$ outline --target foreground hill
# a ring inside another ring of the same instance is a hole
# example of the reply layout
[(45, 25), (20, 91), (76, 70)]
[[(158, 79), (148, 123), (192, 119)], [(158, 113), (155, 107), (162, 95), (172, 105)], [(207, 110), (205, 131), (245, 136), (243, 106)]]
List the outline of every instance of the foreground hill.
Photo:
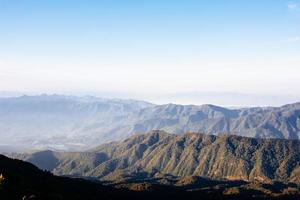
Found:
[(292, 104), (278, 107), (231, 109), (210, 105), (194, 106), (196, 105), (177, 105), (173, 104), (161, 105), (154, 105), (146, 102), (133, 100), (104, 99), (87, 96), (88, 97), (80, 97), (56, 95), (41, 95), (39, 96), (25, 96), (10, 98), (0, 98), (0, 152), (23, 151), (27, 149), (47, 149), (69, 151), (80, 151), (95, 147), (106, 142), (117, 141), (124, 139), (136, 133), (142, 134), (152, 130), (163, 130), (175, 134), (181, 134), (187, 132), (198, 132), (217, 135), (228, 134), (238, 135), (250, 137), (263, 138), (300, 139), (300, 103)]
[(139, 180), (133, 179), (112, 184), (106, 186), (99, 182), (55, 176), (48, 172), (41, 171), (36, 167), (29, 163), (18, 160), (10, 159), (4, 156), (0, 155), (0, 199), (7, 200), (47, 200), (78, 199), (78, 200), (115, 199), (132, 199), (130, 200), (154, 199), (240, 199), (296, 199), (300, 197), (299, 185), (291, 184), (274, 183), (272, 184), (262, 184), (255, 182), (250, 183), (242, 181), (215, 181), (198, 177), (185, 177), (178, 179), (174, 178), (154, 179), (149, 179)]
[(191, 133), (180, 135), (175, 135), (160, 131), (152, 131), (147, 134), (133, 136), (121, 142), (117, 142), (103, 145), (91, 151), (73, 153), (44, 151), (31, 154), (15, 155), (17, 157), (30, 162), (43, 169), (47, 169), (58, 175), (81, 176), (113, 181), (129, 178), (146, 178), (163, 177), (167, 175), (171, 175), (176, 177), (197, 176), (208, 177), (214, 179), (237, 180), (269, 182), (278, 181), (300, 183), (300, 141), (296, 140), (268, 139), (259, 139), (236, 136), (219, 136)]
[(27, 200), (32, 199), (54, 199), (52, 200), (61, 199), (86, 199), (100, 199), (109, 199), (115, 195), (111, 194), (115, 191), (114, 188), (107, 186), (103, 186), (99, 184), (91, 182), (81, 179), (72, 179), (64, 177), (58, 177), (51, 174), (51, 173), (42, 171), (33, 165), (29, 163), (18, 160), (10, 159), (4, 156), (0, 155), (0, 199), (5, 199), (9, 200), (18, 199), (18, 200), (22, 199)]

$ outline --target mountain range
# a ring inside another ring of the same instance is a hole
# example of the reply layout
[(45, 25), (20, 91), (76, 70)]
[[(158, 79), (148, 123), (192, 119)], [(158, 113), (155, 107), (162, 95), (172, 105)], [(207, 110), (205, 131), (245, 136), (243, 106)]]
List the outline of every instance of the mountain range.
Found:
[(57, 95), (40, 95), (36, 96), (4, 97), (0, 99), (0, 152), (5, 152), (11, 159), (0, 155), (0, 198), (7, 199), (118, 199), (122, 198), (139, 199), (194, 199), (198, 198), (219, 199), (238, 199), (242, 198), (273, 199), (296, 198), (300, 196), (300, 102), (277, 107), (228, 108), (212, 105), (183, 105), (171, 104), (159, 105), (137, 100), (105, 99), (89, 96), (80, 97)]
[(30, 149), (55, 149), (64, 150), (89, 148), (94, 142), (97, 144), (107, 141), (109, 137), (106, 137), (114, 127), (118, 127), (127, 116), (143, 108), (153, 105), (146, 102), (133, 100), (105, 99), (88, 96), (81, 97), (57, 95), (42, 95), (38, 96), (25, 96), (5, 98), (0, 98), (0, 151), (5, 152), (18, 151), (22, 151)]
[(112, 181), (131, 179), (143, 179), (170, 176), (178, 177), (195, 176), (205, 177), (217, 180), (233, 180), (258, 181), (266, 183), (274, 181), (300, 183), (300, 141), (296, 140), (274, 139), (259, 139), (229, 135), (218, 136), (195, 133), (189, 133), (180, 135), (170, 134), (163, 131), (153, 131), (142, 135), (135, 135), (121, 142), (115, 142), (102, 145), (92, 150), (84, 152), (63, 152), (43, 151), (26, 154), (17, 154), (12, 156), (30, 162), (34, 164), (42, 169), (51, 171), (57, 175), (65, 175), (73, 177), (88, 177), (99, 180)]
[(300, 103), (291, 104), (280, 107), (263, 107), (230, 109), (208, 104), (199, 106), (193, 105), (178, 105), (174, 104), (156, 105), (147, 102), (134, 100), (109, 99), (105, 99), (88, 96), (81, 97), (57, 95), (40, 95), (38, 96), (27, 96), (0, 98), (0, 152), (22, 151), (34, 149), (47, 149), (69, 151), (85, 150), (108, 142), (121, 140), (137, 133), (141, 134), (155, 129), (164, 130), (170, 133), (177, 134), (181, 134), (187, 132), (198, 132), (217, 135), (228, 134), (260, 138), (300, 139)]

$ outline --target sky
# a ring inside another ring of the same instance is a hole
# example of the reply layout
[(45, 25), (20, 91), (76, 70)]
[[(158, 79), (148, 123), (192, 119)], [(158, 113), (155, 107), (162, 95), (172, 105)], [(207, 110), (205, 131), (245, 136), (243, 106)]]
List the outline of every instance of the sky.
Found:
[(253, 105), (276, 105), (300, 101), (300, 0), (289, 1), (283, 0), (253, 0), (249, 1), (233, 0), (90, 0), (83, 1), (71, 0), (0, 0), (0, 91), (15, 91), (31, 93), (60, 93), (84, 95), (88, 94), (108, 97), (135, 98), (161, 103), (171, 102), (189, 104), (211, 103), (236, 106)]

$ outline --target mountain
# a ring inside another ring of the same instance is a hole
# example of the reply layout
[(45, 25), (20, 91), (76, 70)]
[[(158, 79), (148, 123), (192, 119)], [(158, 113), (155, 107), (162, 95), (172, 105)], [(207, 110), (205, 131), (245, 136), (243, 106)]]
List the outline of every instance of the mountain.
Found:
[(280, 107), (253, 108), (233, 109), (229, 109), (212, 105), (201, 105), (203, 106), (185, 105), (187, 106), (172, 104), (162, 105), (146, 108), (139, 111), (134, 120), (128, 121), (127, 126), (131, 133), (144, 133), (151, 130), (156, 129), (164, 130), (168, 132), (178, 134), (188, 132), (200, 132), (208, 134), (229, 134), (261, 138), (275, 138), (296, 139), (300, 139), (300, 103), (293, 104), (287, 105)]
[(206, 199), (210, 200), (219, 199), (247, 199), (251, 200), (256, 199), (298, 199), (300, 196), (300, 190), (299, 186), (291, 183), (287, 184), (281, 183), (263, 184), (256, 182), (234, 181), (219, 181), (198, 177), (185, 177), (177, 179), (172, 177), (161, 179), (130, 180), (112, 184), (99, 182), (90, 180), (86, 180), (78, 178), (72, 178), (55, 176), (48, 172), (40, 170), (32, 164), (0, 155), (0, 198), (4, 200), (55, 200), (70, 199), (74, 200), (119, 199), (143, 200), (158, 199)]
[(152, 130), (163, 130), (170, 133), (179, 134), (187, 132), (198, 132), (217, 135), (229, 134), (260, 138), (300, 139), (300, 103), (291, 104), (280, 107), (266, 107), (231, 109), (207, 104), (202, 106), (169, 104), (163, 105), (154, 105), (146, 102), (133, 100), (107, 99), (98, 98), (90, 96), (81, 97), (57, 95), (41, 95), (39, 96), (25, 96), (5, 98), (0, 98), (0, 152), (24, 151), (30, 149), (47, 149), (69, 151), (77, 151), (86, 150), (107, 142), (118, 141), (137, 133), (142, 134)]
[(218, 136), (195, 133), (189, 133), (181, 135), (169, 134), (163, 131), (153, 131), (142, 135), (135, 135), (121, 142), (116, 142), (102, 145), (93, 150), (85, 152), (62, 152), (44, 151), (13, 156), (30, 162), (43, 169), (47, 169), (58, 175), (63, 175), (85, 177), (92, 177), (101, 180), (111, 181), (122, 180), (128, 178), (143, 179), (157, 177), (163, 177), (169, 175), (177, 177), (198, 176), (221, 180), (236, 180), (270, 182), (276, 181), (285, 182), (291, 182), (300, 184), (300, 141), (296, 140), (272, 139), (257, 139), (230, 135)]
[(98, 140), (100, 138), (100, 143), (108, 141), (111, 132), (122, 123), (127, 116), (144, 108), (153, 105), (149, 103), (141, 101), (113, 99), (103, 99), (89, 96), (81, 97), (57, 95), (41, 95), (39, 96), (25, 96), (5, 98), (0, 98), (0, 151), (4, 152), (13, 150), (18, 151), (26, 149), (58, 149), (62, 150), (81, 149), (85, 149), (95, 145), (99, 145)]

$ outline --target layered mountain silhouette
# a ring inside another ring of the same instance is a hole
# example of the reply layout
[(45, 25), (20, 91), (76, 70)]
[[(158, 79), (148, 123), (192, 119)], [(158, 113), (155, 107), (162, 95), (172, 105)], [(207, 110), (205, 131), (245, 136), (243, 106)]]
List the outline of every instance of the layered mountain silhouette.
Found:
[(39, 96), (25, 96), (9, 98), (0, 98), (0, 152), (22, 151), (30, 149), (46, 149), (70, 151), (86, 150), (107, 142), (122, 140), (136, 133), (144, 133), (155, 129), (164, 130), (170, 133), (177, 134), (182, 134), (186, 132), (198, 132), (217, 135), (228, 134), (260, 138), (300, 139), (300, 103), (291, 104), (280, 107), (272, 107), (231, 109), (210, 105), (194, 106), (196, 105), (178, 105), (174, 104), (160, 105), (155, 105), (146, 102), (133, 100), (107, 99), (96, 98), (90, 96), (84, 97), (80, 97), (56, 95), (41, 95)]
[(89, 96), (81, 97), (54, 95), (42, 95), (38, 96), (25, 96), (10, 98), (0, 98), (0, 152), (7, 152), (32, 150), (26, 153), (10, 153), (6, 155), (22, 160), (11, 159), (0, 155), (0, 199), (118, 199), (122, 198), (139, 199), (195, 199), (199, 197), (209, 199), (253, 199), (291, 199), (299, 198), (300, 191), (300, 116), (300, 103), (291, 104), (280, 107), (265, 107), (232, 109), (211, 105), (178, 105), (174, 104), (158, 105), (136, 100), (104, 99)]
[(163, 131), (153, 131), (142, 135), (135, 135), (121, 142), (116, 142), (102, 145), (90, 151), (84, 152), (62, 152), (44, 151), (13, 156), (30, 162), (43, 169), (51, 171), (57, 175), (62, 175), (82, 177), (91, 177), (100, 180), (114, 181), (118, 180), (135, 179), (141, 179), (163, 177), (170, 175), (175, 177), (198, 176), (221, 180), (233, 180), (256, 181), (267, 183), (275, 181), (286, 182), (300, 183), (300, 141), (296, 140), (274, 139), (259, 139), (229, 135), (218, 136), (195, 133), (189, 133), (181, 135), (169, 134)]

